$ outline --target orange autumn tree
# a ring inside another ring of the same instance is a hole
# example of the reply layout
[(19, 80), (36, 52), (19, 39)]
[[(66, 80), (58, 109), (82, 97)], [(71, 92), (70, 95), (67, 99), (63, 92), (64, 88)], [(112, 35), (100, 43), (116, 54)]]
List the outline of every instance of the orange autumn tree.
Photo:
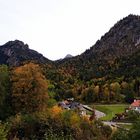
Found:
[(39, 65), (38, 64), (30, 63), (29, 63), (22, 66), (16, 68), (12, 70), (11, 76), (12, 88), (12, 103), (16, 114), (17, 113), (21, 112), (26, 113), (31, 113), (37, 111), (42, 111), (46, 109), (47, 102), (48, 98), (47, 89), (47, 82), (44, 75), (43, 75)]

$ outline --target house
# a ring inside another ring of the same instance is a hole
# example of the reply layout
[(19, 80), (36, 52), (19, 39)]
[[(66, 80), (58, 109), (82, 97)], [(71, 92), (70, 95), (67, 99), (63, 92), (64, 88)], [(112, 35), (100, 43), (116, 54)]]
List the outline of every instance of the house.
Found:
[(140, 100), (134, 100), (134, 102), (130, 105), (130, 109), (133, 110), (138, 111), (140, 114)]
[(83, 108), (82, 104), (79, 104), (77, 107), (77, 108), (79, 111), (79, 115), (82, 116), (86, 116), (87, 114), (86, 109)]
[(86, 110), (81, 103), (76, 102), (72, 99), (69, 99), (65, 100), (61, 102), (58, 103), (58, 107), (59, 106), (64, 109), (70, 110), (74, 110), (75, 109), (79, 110), (79, 114), (83, 116), (86, 115)]

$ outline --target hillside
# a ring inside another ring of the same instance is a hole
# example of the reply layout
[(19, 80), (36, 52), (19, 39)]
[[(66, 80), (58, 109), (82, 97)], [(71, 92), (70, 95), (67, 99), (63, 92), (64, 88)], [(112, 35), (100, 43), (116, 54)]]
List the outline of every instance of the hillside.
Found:
[[(67, 69), (67, 72), (72, 72), (70, 73), (74, 75), (77, 74), (81, 80), (89, 80), (92, 78), (107, 76), (106, 75), (107, 72), (113, 69), (114, 71), (114, 66), (117, 64), (115, 63), (119, 61), (124, 58), (127, 62), (130, 66), (129, 61), (126, 60), (126, 59), (130, 59), (130, 57), (140, 50), (140, 16), (130, 15), (129, 15), (118, 22), (99, 40), (89, 49), (80, 55), (66, 60), (59, 61), (57, 62), (60, 69)], [(88, 77), (84, 77), (85, 74)]]
[(88, 103), (97, 102), (121, 102), (123, 101), (132, 102), (134, 97), (140, 96), (140, 16), (129, 15), (116, 23), (108, 32), (89, 49), (80, 55), (70, 58), (56, 61), (55, 66), (50, 69), (46, 68), (46, 76), (55, 86), (55, 90), (58, 100), (62, 98), (73, 97), (78, 100), (84, 101)]
[(1, 46), (0, 47), (0, 64), (6, 64), (12, 66), (17, 66), (21, 64), (22, 62), (27, 61), (31, 61), (31, 60), (35, 61), (39, 63), (50, 63), (51, 61), (47, 59), (41, 54), (36, 51), (29, 49), (29, 46), (28, 45), (23, 43), (22, 41), (16, 40), (14, 41), (10, 41), (5, 44)]

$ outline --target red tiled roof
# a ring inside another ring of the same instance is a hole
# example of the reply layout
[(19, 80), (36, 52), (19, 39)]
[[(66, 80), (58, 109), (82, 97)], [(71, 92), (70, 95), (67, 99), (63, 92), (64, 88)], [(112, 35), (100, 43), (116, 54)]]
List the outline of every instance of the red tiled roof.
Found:
[(137, 100), (135, 101), (130, 105), (134, 107), (139, 107), (140, 105), (140, 100)]

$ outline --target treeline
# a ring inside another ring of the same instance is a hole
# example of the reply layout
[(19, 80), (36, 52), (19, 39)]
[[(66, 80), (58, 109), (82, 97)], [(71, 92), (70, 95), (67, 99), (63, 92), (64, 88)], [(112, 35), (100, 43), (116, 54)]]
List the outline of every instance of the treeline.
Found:
[[(93, 78), (87, 81), (79, 79), (79, 74), (73, 73), (75, 72), (66, 71), (65, 68), (58, 69), (53, 67), (52, 68), (48, 67), (50, 68), (45, 68), (44, 72), (47, 78), (53, 86), (52, 90), (56, 93), (55, 95), (55, 99), (57, 100), (61, 100), (66, 98), (73, 97), (77, 100), (82, 101), (88, 103), (115, 103), (120, 102), (120, 103), (124, 102), (128, 102), (129, 103), (133, 102), (133, 99), (140, 96), (140, 77), (138, 76), (133, 76), (130, 72), (130, 76), (122, 75), (115, 76), (111, 77), (111, 75), (107, 75), (103, 77), (99, 77)], [(74, 71), (72, 67), (70, 71)]]

